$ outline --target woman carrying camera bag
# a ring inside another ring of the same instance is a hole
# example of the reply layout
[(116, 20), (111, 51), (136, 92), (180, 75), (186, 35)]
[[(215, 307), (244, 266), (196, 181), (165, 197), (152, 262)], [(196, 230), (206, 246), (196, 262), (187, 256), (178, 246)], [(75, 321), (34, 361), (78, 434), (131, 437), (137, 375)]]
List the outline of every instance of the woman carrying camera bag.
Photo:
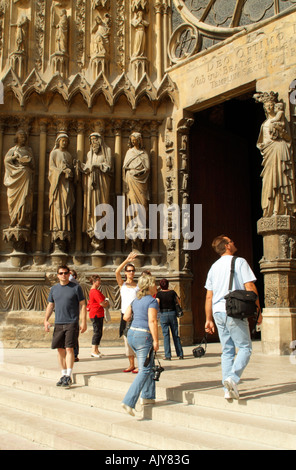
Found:
[(153, 377), (154, 355), (150, 353), (150, 359), (147, 366), (145, 362), (152, 348), (155, 352), (159, 349), (158, 336), (158, 326), (157, 322), (158, 302), (153, 297), (157, 291), (154, 277), (146, 274), (140, 277), (138, 283), (139, 290), (137, 294), (137, 297), (127, 309), (124, 316), (124, 320), (128, 322), (132, 319), (132, 323), (127, 335), (127, 339), (129, 344), (136, 353), (138, 362), (139, 372), (124, 398), (122, 404), (127, 413), (133, 416), (135, 415), (135, 406), (141, 393), (142, 404), (151, 404), (155, 402), (155, 381)]

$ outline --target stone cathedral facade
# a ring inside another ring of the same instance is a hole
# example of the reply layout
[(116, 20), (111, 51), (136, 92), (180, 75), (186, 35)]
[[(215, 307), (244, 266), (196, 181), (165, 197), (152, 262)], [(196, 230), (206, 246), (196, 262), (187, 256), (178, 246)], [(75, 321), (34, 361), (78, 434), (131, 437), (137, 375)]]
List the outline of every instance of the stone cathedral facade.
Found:
[[(6, 347), (37, 347), (50, 345), (42, 327), (49, 289), (56, 280), (57, 265), (66, 263), (75, 270), (87, 298), (90, 286), (89, 275), (101, 274), (103, 292), (110, 298), (112, 321), (104, 326), (104, 344), (119, 344), (120, 294), (115, 278), (115, 269), (132, 250), (139, 252), (136, 261), (137, 275), (147, 268), (158, 280), (165, 277), (181, 297), (185, 315), (180, 320), (180, 334), (183, 344), (192, 344), (203, 337), (205, 283), (207, 271), (214, 260), (210, 245), (214, 236), (227, 231), (258, 274), (264, 321), (261, 339), (264, 353), (288, 354), (296, 335), (296, 261), (295, 176), (296, 2), (285, 0), (243, 1), (153, 0), (0, 0), (0, 78), (2, 82), (0, 112), (0, 230), (0, 339)], [(91, 332), (80, 337), (80, 345), (90, 345)], [(137, 203), (144, 209), (144, 215), (132, 210)], [(270, 181), (274, 171), (276, 181)], [(274, 159), (274, 167), (267, 166)]]

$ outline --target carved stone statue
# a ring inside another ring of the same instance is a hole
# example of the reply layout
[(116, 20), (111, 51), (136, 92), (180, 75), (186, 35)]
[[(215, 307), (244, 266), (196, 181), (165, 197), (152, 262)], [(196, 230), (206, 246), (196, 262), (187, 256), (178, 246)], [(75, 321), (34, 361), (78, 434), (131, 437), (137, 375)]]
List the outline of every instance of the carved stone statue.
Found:
[(263, 157), (262, 165), (263, 169), (261, 174), (262, 178), (262, 201), (263, 217), (270, 217), (274, 215), (292, 215), (296, 212), (295, 193), (295, 180), (294, 167), (291, 152), (291, 141), (283, 115), (282, 105), (279, 105), (277, 94), (271, 92), (270, 94), (266, 93), (259, 93), (253, 96), (257, 101), (263, 103), (267, 119), (262, 124), (257, 146), (260, 150)]
[(111, 21), (109, 13), (105, 13), (104, 20), (98, 15), (95, 20), (95, 22), (92, 30), (93, 38), (92, 40), (94, 53), (99, 56), (104, 57), (107, 55), (109, 47), (110, 23)]
[(149, 26), (149, 22), (145, 21), (143, 17), (143, 11), (139, 10), (135, 15), (131, 22), (132, 25), (135, 29), (134, 46), (132, 56), (133, 58), (138, 57), (145, 57), (146, 34), (145, 29), (145, 28)]
[[(142, 206), (141, 211), (137, 211), (141, 219), (145, 217), (147, 221), (148, 210), (149, 190), (149, 184), (150, 164), (149, 157), (143, 146), (143, 143), (141, 134), (137, 132), (133, 132), (130, 137), (129, 142), (129, 149), (126, 154), (123, 165), (123, 174), (124, 192), (126, 193), (127, 201), (127, 206), (134, 204), (138, 204)], [(146, 232), (137, 229), (139, 232), (139, 236), (142, 240), (146, 240)], [(138, 249), (139, 245), (135, 239), (133, 245), (134, 249)], [(132, 219), (134, 217), (128, 217), (128, 220)], [(142, 219), (140, 223), (145, 222)], [(145, 213), (142, 212), (144, 208)]]
[(50, 228), (52, 241), (56, 242), (65, 250), (64, 241), (70, 241), (72, 232), (72, 212), (75, 200), (74, 196), (73, 177), (73, 162), (71, 154), (67, 150), (69, 143), (69, 138), (67, 134), (62, 133), (57, 136), (54, 149), (50, 152), (49, 163), (49, 173), (48, 178), (50, 182), (49, 198), (50, 220)]
[(27, 25), (29, 21), (27, 17), (23, 14), (19, 20), (18, 20), (16, 25), (12, 25), (12, 26), (16, 26), (16, 47), (17, 47), (16, 51), (19, 52), (24, 52), (25, 50), (26, 36)]
[(101, 241), (95, 238), (95, 227), (98, 219), (95, 213), (96, 207), (100, 204), (109, 204), (110, 200), (109, 199), (111, 179), (112, 165), (111, 149), (104, 143), (102, 136), (99, 133), (95, 132), (90, 135), (90, 150), (87, 154), (86, 164), (79, 163), (83, 176), (84, 205), (83, 220), (83, 225), (82, 230), (87, 233), (92, 240), (92, 244), (96, 249), (100, 249), (102, 245)]
[(33, 205), (33, 181), (35, 164), (32, 149), (26, 145), (27, 141), (27, 135), (25, 131), (19, 130), (16, 134), (15, 139), (16, 145), (9, 150), (4, 158), (5, 173), (4, 178), (4, 184), (7, 188), (8, 211), (10, 218), (10, 227), (26, 228), (30, 229)]
[(56, 36), (55, 40), (56, 44), (56, 51), (61, 53), (66, 54), (68, 50), (68, 23), (67, 10), (63, 9), (60, 14), (60, 19), (58, 23), (55, 27), (56, 27)]

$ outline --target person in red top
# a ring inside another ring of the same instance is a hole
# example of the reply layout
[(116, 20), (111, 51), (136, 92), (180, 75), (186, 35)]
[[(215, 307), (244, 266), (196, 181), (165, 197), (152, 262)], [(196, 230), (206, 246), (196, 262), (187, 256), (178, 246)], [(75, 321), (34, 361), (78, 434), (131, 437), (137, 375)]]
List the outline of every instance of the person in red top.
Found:
[(109, 302), (105, 298), (105, 297), (99, 289), (101, 282), (100, 275), (93, 275), (90, 279), (92, 286), (89, 293), (89, 299), (87, 309), (89, 312), (89, 316), (92, 322), (93, 326), (92, 349), (91, 357), (96, 357), (98, 358), (102, 356), (99, 350), (99, 347), (103, 332), (104, 308), (109, 307)]

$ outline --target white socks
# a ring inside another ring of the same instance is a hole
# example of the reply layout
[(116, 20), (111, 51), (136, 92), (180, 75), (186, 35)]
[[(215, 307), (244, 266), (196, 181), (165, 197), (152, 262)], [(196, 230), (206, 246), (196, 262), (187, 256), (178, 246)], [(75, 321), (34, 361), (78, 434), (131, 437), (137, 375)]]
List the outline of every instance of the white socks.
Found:
[(67, 376), (71, 377), (72, 373), (72, 369), (70, 368), (66, 369), (63, 369), (62, 372), (62, 376), (66, 375)]

